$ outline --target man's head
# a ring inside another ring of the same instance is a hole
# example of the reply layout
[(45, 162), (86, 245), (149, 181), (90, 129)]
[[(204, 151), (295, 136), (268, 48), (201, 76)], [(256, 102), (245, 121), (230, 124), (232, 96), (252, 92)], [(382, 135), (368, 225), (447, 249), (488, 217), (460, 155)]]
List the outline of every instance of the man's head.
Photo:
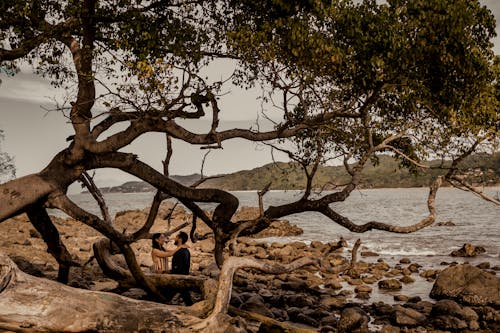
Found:
[(179, 245), (187, 243), (188, 237), (187, 233), (183, 232), (179, 232), (177, 235), (176, 240), (176, 244)]

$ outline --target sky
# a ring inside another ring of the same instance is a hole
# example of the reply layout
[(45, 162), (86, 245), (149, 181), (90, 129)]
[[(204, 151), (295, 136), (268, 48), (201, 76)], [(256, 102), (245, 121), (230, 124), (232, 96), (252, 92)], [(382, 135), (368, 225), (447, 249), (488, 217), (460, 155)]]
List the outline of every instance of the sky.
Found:
[[(22, 72), (13, 77), (7, 76), (0, 71), (0, 127), (4, 132), (5, 138), (0, 143), (0, 150), (9, 153), (14, 159), (17, 177), (37, 172), (47, 165), (55, 154), (67, 147), (66, 138), (72, 134), (72, 128), (67, 119), (61, 112), (53, 111), (53, 97), (62, 93), (51, 87), (47, 81), (30, 73), (26, 67)], [(223, 149), (212, 150), (207, 157), (203, 169), (205, 175), (212, 175), (250, 169), (269, 163), (274, 160), (286, 161), (287, 157), (280, 153), (271, 154), (270, 148), (261, 144), (256, 144), (239, 139), (223, 142)], [(251, 128), (258, 118), (261, 128), (270, 128), (271, 124), (259, 115), (262, 109), (256, 90), (242, 90), (232, 86), (221, 100), (220, 107), (222, 111), (220, 115), (222, 129), (237, 128)], [(165, 156), (166, 145), (164, 135), (159, 133), (150, 133), (140, 138), (122, 150), (133, 152), (142, 160), (158, 170), (162, 170), (161, 162)], [(201, 159), (207, 151), (174, 140), (174, 151), (170, 166), (170, 175), (186, 175), (201, 172)], [(120, 171), (112, 170), (99, 170), (94, 177), (98, 186), (114, 186), (135, 178)], [(225, 77), (232, 72), (233, 66), (227, 62), (218, 62), (209, 69), (209, 74), (214, 74), (219, 77)], [(481, 3), (489, 7), (495, 15), (497, 22), (500, 22), (500, 0), (482, 0)], [(194, 125), (186, 124), (191, 130), (200, 131), (210, 127), (209, 116), (199, 124)], [(500, 36), (494, 40), (496, 54), (500, 54)], [(72, 187), (70, 191), (79, 191), (78, 187)], [(500, 35), (500, 28), (497, 23), (497, 35)]]

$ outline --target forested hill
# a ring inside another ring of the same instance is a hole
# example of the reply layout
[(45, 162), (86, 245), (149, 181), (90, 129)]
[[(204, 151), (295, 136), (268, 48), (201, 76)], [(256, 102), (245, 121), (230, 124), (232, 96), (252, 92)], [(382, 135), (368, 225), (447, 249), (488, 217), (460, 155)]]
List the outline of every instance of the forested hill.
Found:
[[(259, 190), (265, 187), (268, 183), (272, 182), (271, 189), (285, 190), (300, 189), (304, 187), (306, 179), (301, 167), (294, 163), (284, 163), (280, 162), (268, 164), (251, 170), (246, 170), (226, 175), (222, 175), (218, 178), (208, 180), (199, 187), (216, 187), (228, 190)], [(429, 185), (432, 178), (445, 172), (441, 170), (430, 170), (422, 171), (415, 175), (405, 169), (401, 169), (397, 161), (388, 156), (379, 156), (379, 164), (366, 166), (360, 187), (366, 188), (420, 187)], [(467, 159), (464, 164), (470, 170), (467, 174), (467, 179), (476, 185), (496, 186), (500, 184), (500, 154), (492, 155), (476, 155)], [(333, 189), (334, 184), (344, 184), (349, 180), (343, 166), (324, 166), (319, 168), (314, 184), (315, 188)], [(153, 187), (143, 182), (128, 182), (120, 186), (101, 189), (105, 192), (145, 192), (154, 191)], [(200, 178), (198, 174), (186, 176), (172, 176), (173, 179), (185, 185), (190, 185)], [(441, 161), (430, 161), (429, 165), (438, 165)]]

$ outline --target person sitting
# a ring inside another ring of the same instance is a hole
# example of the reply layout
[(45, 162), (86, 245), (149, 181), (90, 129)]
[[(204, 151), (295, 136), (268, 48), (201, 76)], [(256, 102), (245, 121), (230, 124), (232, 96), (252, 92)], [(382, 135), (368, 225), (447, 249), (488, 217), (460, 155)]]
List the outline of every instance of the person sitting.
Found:
[(173, 255), (172, 260), (172, 268), (171, 273), (174, 274), (189, 275), (190, 267), (190, 254), (189, 247), (186, 243), (188, 239), (188, 235), (184, 232), (179, 232), (175, 240), (175, 243), (178, 247)]
[[(189, 247), (186, 243), (188, 239), (188, 235), (184, 232), (179, 232), (175, 240), (175, 244), (179, 247), (178, 248), (173, 255), (172, 260), (172, 267), (171, 274), (189, 275), (190, 269), (190, 254)], [(182, 289), (180, 294), (184, 302), (187, 306), (191, 306), (193, 303), (189, 289)]]
[(172, 250), (166, 250), (163, 245), (165, 243), (166, 237), (161, 233), (154, 233), (152, 239), (152, 250), (151, 254), (153, 263), (152, 272), (160, 274), (164, 273), (168, 273), (168, 257), (172, 256), (180, 248), (178, 247)]

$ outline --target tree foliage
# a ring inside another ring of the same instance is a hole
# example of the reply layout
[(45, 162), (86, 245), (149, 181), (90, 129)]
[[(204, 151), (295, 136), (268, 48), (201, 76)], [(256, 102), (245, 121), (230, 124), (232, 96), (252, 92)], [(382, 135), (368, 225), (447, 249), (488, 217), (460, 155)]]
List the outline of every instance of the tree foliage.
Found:
[[(12, 0), (0, 4), (0, 62), (14, 70), (23, 60), (31, 63), (35, 71), (49, 79), (53, 85), (65, 87), (73, 93), (67, 113), (74, 131), (67, 148), (60, 152), (40, 173), (9, 181), (0, 188), (0, 221), (27, 211), (35, 226), (51, 225), (44, 207), (57, 208), (100, 232), (114, 243), (125, 256), (132, 276), (150, 292), (155, 293), (155, 286), (145, 278), (137, 264), (130, 244), (149, 235), (152, 217), (135, 234), (122, 234), (113, 228), (104, 203), (86, 171), (104, 168), (116, 168), (142, 179), (159, 189), (153, 207), (169, 195), (177, 199), (213, 229), (216, 243), (215, 256), (219, 265), (223, 261), (226, 242), (240, 234), (257, 232), (277, 218), (304, 211), (318, 211), (352, 231), (360, 232), (376, 229), (398, 232), (411, 232), (431, 224), (435, 218), (433, 198), (442, 178), (432, 183), (429, 201), (429, 217), (410, 227), (391, 226), (375, 222), (360, 226), (334, 211), (328, 204), (345, 200), (359, 183), (366, 165), (377, 162), (377, 154), (389, 154), (414, 171), (427, 167), (420, 162), (428, 157), (452, 160), (451, 165), (440, 165), (446, 172), (444, 179), (455, 185), (487, 197), (459, 178), (461, 160), (474, 152), (492, 152), (498, 145), (499, 59), (493, 54), (491, 40), (495, 33), (495, 22), (491, 12), (475, 0), (391, 0), (379, 5), (376, 1), (320, 0), (135, 1), (129, 0), (95, 1)], [(298, 201), (267, 209), (254, 221), (230, 221), (240, 203), (231, 193), (218, 189), (201, 189), (183, 186), (167, 176), (172, 153), (170, 145), (162, 173), (120, 149), (149, 132), (163, 132), (168, 138), (211, 149), (222, 148), (225, 141), (236, 138), (265, 143), (286, 153), (302, 167), (306, 181), (303, 195)], [(218, 103), (229, 84), (261, 90), (269, 119), (280, 119), (270, 131), (239, 129), (220, 130), (222, 110)], [(319, 197), (310, 198), (313, 181), (319, 166), (334, 158), (342, 159), (350, 179), (339, 184), (339, 191)], [(102, 208), (103, 216), (92, 215), (74, 204), (65, 194), (68, 186), (79, 180), (91, 188)], [(62, 282), (73, 263), (55, 228), (45, 228), (46, 238), (59, 264)], [(215, 61), (226, 61), (237, 68), (230, 82), (202, 75), (204, 69)], [(210, 117), (212, 125), (206, 133), (192, 133), (179, 120), (194, 122)], [(198, 202), (216, 202), (217, 206), (210, 217), (199, 208)]]
[[(12, 157), (7, 153), (0, 150), (0, 183), (4, 181), (12, 179), (15, 175), (15, 166), (14, 166)], [(4, 135), (2, 130), (0, 130), (0, 140), (4, 140)]]

